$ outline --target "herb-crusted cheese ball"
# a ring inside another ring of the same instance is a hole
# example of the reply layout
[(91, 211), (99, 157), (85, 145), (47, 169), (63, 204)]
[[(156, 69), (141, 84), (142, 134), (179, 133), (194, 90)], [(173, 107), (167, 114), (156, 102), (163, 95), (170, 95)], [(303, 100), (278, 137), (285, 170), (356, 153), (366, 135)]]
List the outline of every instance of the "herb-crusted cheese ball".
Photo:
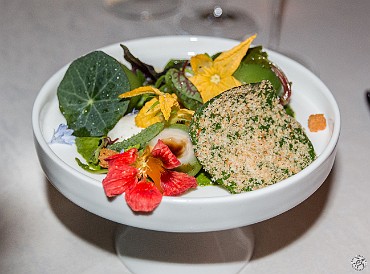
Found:
[(211, 175), (214, 182), (223, 186), (232, 193), (237, 193), (254, 190), (280, 181), (300, 171), (310, 164), (315, 158), (315, 153), (312, 144), (306, 135), (301, 125), (292, 117), (286, 114), (270, 82), (264, 81), (260, 83), (246, 85), (230, 89), (213, 98), (196, 111), (190, 126), (190, 133), (194, 147), (195, 154), (205, 170)]

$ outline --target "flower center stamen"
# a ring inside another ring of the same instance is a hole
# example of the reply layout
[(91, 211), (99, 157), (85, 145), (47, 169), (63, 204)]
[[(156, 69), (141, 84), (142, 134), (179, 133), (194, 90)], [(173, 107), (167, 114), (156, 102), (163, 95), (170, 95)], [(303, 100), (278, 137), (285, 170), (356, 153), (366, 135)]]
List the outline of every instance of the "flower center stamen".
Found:
[(149, 157), (147, 162), (147, 166), (146, 173), (153, 181), (159, 190), (162, 192), (162, 188), (160, 183), (161, 181), (161, 175), (165, 170), (160, 159), (152, 157)]
[(215, 84), (219, 84), (220, 80), (221, 82), (221, 77), (217, 74), (215, 74), (210, 77), (210, 81)]

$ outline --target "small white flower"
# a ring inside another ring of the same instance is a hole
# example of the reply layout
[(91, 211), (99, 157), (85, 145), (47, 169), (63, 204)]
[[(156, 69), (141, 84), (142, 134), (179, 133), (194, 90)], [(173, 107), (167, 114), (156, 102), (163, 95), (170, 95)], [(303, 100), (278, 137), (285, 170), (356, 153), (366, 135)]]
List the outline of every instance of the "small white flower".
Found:
[(68, 129), (67, 125), (63, 124), (60, 124), (57, 129), (58, 130), (54, 130), (54, 133), (50, 142), (52, 144), (58, 143), (61, 144), (66, 144), (70, 145), (74, 144), (75, 140), (76, 137), (71, 134), (73, 134), (73, 130), (72, 129)]

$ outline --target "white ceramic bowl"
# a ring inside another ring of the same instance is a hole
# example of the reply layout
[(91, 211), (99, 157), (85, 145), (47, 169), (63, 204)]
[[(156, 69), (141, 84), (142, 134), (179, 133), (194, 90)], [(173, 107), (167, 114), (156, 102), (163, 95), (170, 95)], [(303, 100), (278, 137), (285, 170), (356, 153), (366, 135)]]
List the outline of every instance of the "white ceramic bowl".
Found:
[[(67, 68), (63, 67), (45, 83), (35, 101), (32, 116), (35, 145), (41, 165), (50, 182), (64, 195), (73, 202), (86, 210), (113, 221), (135, 227), (168, 232), (195, 232), (214, 231), (240, 227), (268, 219), (284, 212), (299, 204), (316, 191), (325, 180), (330, 172), (334, 162), (340, 130), (340, 113), (334, 97), (325, 85), (307, 69), (289, 58), (274, 52), (269, 52), (270, 59), (283, 69), (293, 85), (291, 104), (296, 113), (298, 121), (306, 128), (309, 114), (324, 113), (328, 123), (327, 129), (317, 133), (306, 132), (313, 143), (318, 156), (314, 162), (298, 174), (276, 184), (251, 192), (233, 195), (216, 186), (201, 187), (181, 197), (164, 197), (158, 208), (151, 214), (137, 214), (130, 210), (122, 195), (110, 201), (105, 195), (101, 183), (105, 175), (94, 175), (86, 172), (77, 165), (74, 158), (79, 157), (74, 146), (55, 144), (49, 144), (53, 132), (60, 123), (66, 122), (59, 110), (56, 94), (57, 88)], [(219, 51), (226, 50), (237, 44), (236, 41), (213, 37), (173, 36), (164, 36), (128, 41), (123, 43), (141, 60), (160, 68), (171, 58), (188, 58), (194, 54), (207, 52), (211, 54)], [(123, 54), (118, 43), (101, 49), (124, 63)]]

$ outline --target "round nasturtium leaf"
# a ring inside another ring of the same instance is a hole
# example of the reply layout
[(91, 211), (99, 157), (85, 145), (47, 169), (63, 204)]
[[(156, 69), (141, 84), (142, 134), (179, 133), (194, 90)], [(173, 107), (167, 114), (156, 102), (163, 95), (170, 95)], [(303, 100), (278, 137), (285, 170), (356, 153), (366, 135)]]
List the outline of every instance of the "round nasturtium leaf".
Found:
[(101, 51), (94, 51), (72, 62), (66, 72), (58, 88), (57, 93), (60, 110), (65, 117), (69, 128), (74, 130), (74, 135), (81, 137), (92, 137), (105, 136), (125, 113), (130, 101), (121, 99), (117, 96), (131, 89), (129, 80), (121, 65), (117, 60)]

